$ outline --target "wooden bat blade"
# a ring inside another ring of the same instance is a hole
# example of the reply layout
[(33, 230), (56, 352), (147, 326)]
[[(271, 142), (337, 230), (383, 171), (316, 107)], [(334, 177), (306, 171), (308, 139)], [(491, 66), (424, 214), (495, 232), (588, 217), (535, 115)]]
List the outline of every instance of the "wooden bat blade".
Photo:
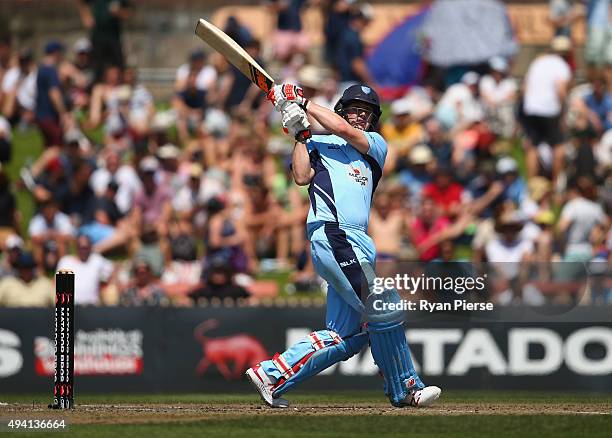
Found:
[(263, 91), (267, 93), (274, 86), (274, 81), (256, 61), (237, 43), (220, 29), (203, 19), (199, 19), (195, 32), (197, 36), (222, 55), (234, 66), (238, 69)]

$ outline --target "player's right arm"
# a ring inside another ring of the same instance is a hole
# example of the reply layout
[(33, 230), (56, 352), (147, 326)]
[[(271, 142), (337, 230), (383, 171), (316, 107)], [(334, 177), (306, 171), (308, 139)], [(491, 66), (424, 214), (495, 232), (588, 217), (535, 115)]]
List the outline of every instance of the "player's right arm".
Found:
[(294, 148), (292, 156), (292, 171), (293, 177), (297, 185), (304, 186), (309, 184), (314, 176), (315, 172), (310, 163), (310, 159), (306, 144), (301, 142), (296, 142)]

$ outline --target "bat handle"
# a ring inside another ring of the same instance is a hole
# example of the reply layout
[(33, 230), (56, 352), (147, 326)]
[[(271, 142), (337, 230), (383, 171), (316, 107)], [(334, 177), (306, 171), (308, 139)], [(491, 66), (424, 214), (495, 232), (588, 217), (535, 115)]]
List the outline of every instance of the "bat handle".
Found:
[(301, 131), (295, 136), (295, 140), (298, 142), (304, 143), (306, 140), (312, 137), (312, 134), (310, 130), (308, 129)]

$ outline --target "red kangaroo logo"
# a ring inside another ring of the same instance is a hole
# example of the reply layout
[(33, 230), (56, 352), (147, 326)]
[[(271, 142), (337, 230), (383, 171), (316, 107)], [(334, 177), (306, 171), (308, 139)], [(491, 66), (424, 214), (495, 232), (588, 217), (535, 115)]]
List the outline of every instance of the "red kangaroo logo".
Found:
[[(201, 344), (203, 352), (203, 357), (199, 362), (196, 369), (196, 373), (201, 376), (207, 371), (210, 365), (215, 365), (226, 380), (233, 380), (241, 378), (242, 374), (249, 368), (264, 360), (268, 359), (269, 355), (261, 343), (255, 337), (243, 333), (217, 338), (206, 337), (204, 333), (219, 326), (219, 322), (213, 318), (202, 322), (194, 330), (194, 337), (197, 342)], [(234, 365), (233, 371), (229, 368), (232, 361)]]

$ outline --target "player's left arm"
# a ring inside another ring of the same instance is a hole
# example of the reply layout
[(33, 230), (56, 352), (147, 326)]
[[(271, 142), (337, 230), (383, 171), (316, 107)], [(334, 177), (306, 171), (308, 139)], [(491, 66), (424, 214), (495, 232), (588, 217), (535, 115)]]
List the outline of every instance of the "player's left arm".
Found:
[(361, 153), (367, 154), (370, 148), (370, 142), (365, 132), (350, 125), (344, 118), (332, 111), (311, 101), (308, 101), (306, 109), (308, 113), (328, 131), (333, 134), (337, 135), (346, 141)]

